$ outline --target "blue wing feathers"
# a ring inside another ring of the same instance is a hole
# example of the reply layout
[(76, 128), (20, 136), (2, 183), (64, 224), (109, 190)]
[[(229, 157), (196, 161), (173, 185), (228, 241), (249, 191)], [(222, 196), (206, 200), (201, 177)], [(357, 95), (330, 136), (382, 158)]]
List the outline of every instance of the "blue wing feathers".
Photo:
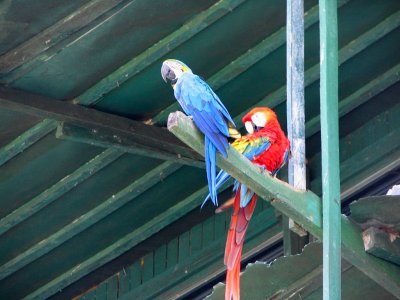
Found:
[(227, 122), (234, 123), (227, 110), (217, 95), (213, 91), (207, 83), (198, 76), (190, 73), (183, 73), (175, 85), (174, 95), (187, 115), (191, 115), (197, 127), (202, 131), (205, 136), (205, 156), (207, 177), (211, 200), (217, 206), (217, 190), (218, 182), (216, 176), (216, 150), (226, 157), (228, 145), (229, 129)]

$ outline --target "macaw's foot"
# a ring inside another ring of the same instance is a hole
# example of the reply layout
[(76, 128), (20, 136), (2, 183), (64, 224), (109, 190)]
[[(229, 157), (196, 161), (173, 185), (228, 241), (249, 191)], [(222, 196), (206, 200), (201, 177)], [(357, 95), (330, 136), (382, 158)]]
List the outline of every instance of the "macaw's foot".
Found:
[(231, 197), (233, 198), (228, 199), (225, 203), (218, 207), (215, 211), (215, 213), (220, 213), (225, 211), (233, 206), (235, 197)]

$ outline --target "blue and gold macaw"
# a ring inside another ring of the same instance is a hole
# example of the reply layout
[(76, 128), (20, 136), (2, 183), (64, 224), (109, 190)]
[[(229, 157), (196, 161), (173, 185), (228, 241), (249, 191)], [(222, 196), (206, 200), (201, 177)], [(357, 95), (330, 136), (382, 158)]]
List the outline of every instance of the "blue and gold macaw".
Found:
[(193, 73), (189, 67), (181, 61), (173, 59), (169, 59), (163, 62), (161, 70), (161, 74), (164, 81), (170, 80), (174, 91), (174, 96), (179, 103), (186, 114), (191, 117), (196, 125), (205, 136), (205, 154), (206, 170), (210, 197), (215, 206), (219, 203), (217, 201), (216, 180), (216, 150), (226, 157), (229, 137), (235, 138), (239, 138), (240, 134), (227, 110), (219, 98), (205, 81)]

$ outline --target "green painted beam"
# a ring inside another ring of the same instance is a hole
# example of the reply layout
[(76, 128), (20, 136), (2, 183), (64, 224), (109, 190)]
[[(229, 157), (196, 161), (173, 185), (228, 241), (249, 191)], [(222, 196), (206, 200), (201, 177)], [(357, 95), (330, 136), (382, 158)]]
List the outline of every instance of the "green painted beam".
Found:
[(0, 220), (0, 235), (28, 218), (66, 193), (85, 180), (92, 176), (97, 172), (117, 159), (124, 153), (116, 150), (108, 149), (91, 160), (52, 186), (23, 205), (19, 207), (9, 214), (1, 219)]
[[(321, 207), (320, 198), (311, 192), (296, 190), (286, 183), (274, 178), (262, 171), (258, 166), (254, 165), (242, 155), (231, 147), (227, 151), (228, 155), (228, 159), (224, 159), (219, 155), (217, 155), (217, 163), (219, 167), (225, 170), (236, 179), (248, 185), (261, 197), (269, 201), (272, 199), (271, 204), (276, 207), (304, 227), (309, 228), (312, 233), (317, 236), (321, 236), (322, 221), (321, 216)], [(183, 113), (179, 111), (170, 115), (168, 122), (168, 129), (179, 138), (199, 153), (203, 154), (204, 147), (202, 135), (195, 126), (193, 122)]]
[(45, 119), (23, 133), (11, 142), (0, 149), (0, 166), (4, 165), (8, 161), (25, 150), (52, 131), (57, 127), (57, 122), (53, 120)]
[[(400, 11), (390, 16), (371, 29), (350, 42), (339, 51), (339, 66), (346, 62), (353, 57), (395, 29), (400, 26)], [(269, 94), (259, 101), (254, 107), (262, 106), (275, 107), (286, 100), (286, 86), (282, 86), (282, 87)], [(319, 69), (319, 63), (305, 71), (305, 88), (315, 82), (320, 78)], [(238, 123), (250, 108), (249, 108), (234, 118), (234, 122)]]
[[(75, 33), (95, 20), (108, 11), (119, 5), (123, 0), (110, 1), (108, 0), (92, 0), (75, 11), (21, 44), (15, 48), (0, 56), (0, 73), (8, 73), (22, 65), (26, 65), (32, 68), (32, 60), (42, 62), (53, 55), (49, 53), (42, 55), (38, 60), (37, 56), (65, 40), (70, 42), (71, 38), (75, 37)], [(16, 80), (15, 76), (12, 80)]]
[(340, 228), (341, 218), (340, 183), (339, 140), (338, 88), (338, 34), (337, 11), (336, 0), (320, 0), (320, 99), (321, 133), (322, 178), (323, 226), (323, 300), (330, 300), (341, 299), (341, 232)]
[[(89, 227), (140, 195), (144, 192), (158, 183), (163, 179), (181, 167), (180, 165), (169, 162), (165, 162), (144, 175), (122, 190), (88, 212), (82, 215), (69, 224), (64, 227), (44, 240), (39, 242), (34, 246), (10, 260), (5, 264), (0, 267), (0, 280), (19, 270), (31, 262), (44, 255), (79, 233), (83, 231)], [(115, 156), (119, 157), (122, 153), (114, 150), (105, 150), (114, 158)], [(85, 173), (90, 174), (89, 169)], [(76, 173), (82, 174), (80, 171)]]
[(181, 157), (196, 161), (202, 158), (194, 151), (186, 146), (164, 128), (154, 126), (115, 115), (104, 113), (100, 111), (69, 103), (65, 101), (60, 101), (50, 98), (17, 90), (0, 87), (0, 106), (8, 109), (38, 116), (40, 117), (54, 119), (62, 122), (66, 122), (96, 131), (101, 129), (110, 132), (118, 138), (127, 137), (145, 150), (158, 153), (169, 156), (173, 159)]
[[(400, 266), (400, 239), (395, 236), (391, 237), (388, 233), (375, 227), (370, 227), (363, 231), (363, 238), (365, 251), (370, 254), (380, 258), (384, 259)], [(398, 203), (397, 201), (397, 206), (399, 206)]]
[(361, 225), (364, 229), (371, 226), (380, 227), (384, 227), (391, 228), (397, 231), (400, 231), (400, 195), (382, 195), (380, 196), (371, 196), (362, 198), (350, 204), (351, 215), (350, 218), (357, 223)]
[[(284, 26), (266, 38), (254, 47), (250, 49), (219, 71), (210, 77), (207, 81), (210, 86), (215, 90), (217, 90), (247, 70), (261, 60), (286, 43), (286, 26)], [(304, 24), (305, 30), (318, 22), (318, 4), (307, 11), (304, 15)], [(166, 120), (168, 117), (169, 113), (180, 110), (180, 106), (176, 101), (151, 119), (156, 123)], [(340, 0), (338, 6), (339, 8), (350, 1), (348, 0)]]
[[(208, 192), (208, 187), (205, 186), (170, 208), (140, 227), (98, 253), (94, 256), (74, 267), (46, 284), (26, 297), (26, 299), (41, 299), (46, 298), (60, 290), (108, 262), (117, 257), (138, 244), (142, 241), (164, 228), (164, 227), (177, 220), (201, 204)], [(130, 193), (128, 189), (124, 189), (124, 193)], [(120, 192), (121, 197), (125, 196)]]
[(158, 42), (151, 47), (122, 66), (101, 80), (75, 99), (74, 102), (84, 105), (94, 105), (103, 95), (108, 93), (153, 63), (158, 60), (183, 43), (215, 22), (233, 10), (246, 0), (220, 0), (208, 9), (198, 14), (179, 29)]
[(70, 140), (76, 142), (84, 143), (105, 148), (111, 148), (137, 155), (164, 160), (168, 160), (172, 162), (203, 168), (205, 167), (204, 161), (198, 156), (199, 160), (196, 160), (177, 154), (162, 152), (156, 149), (144, 146), (139, 144), (129, 135), (117, 135), (112, 131), (100, 128), (95, 130), (66, 123), (63, 122), (58, 125), (56, 133), (56, 137), (60, 139)]
[[(208, 280), (223, 274), (226, 268), (223, 263), (224, 248), (226, 241), (225, 234), (212, 242), (201, 251), (196, 254), (185, 259), (162, 274), (143, 284), (132, 290), (121, 298), (126, 300), (131, 299), (175, 299), (183, 296)], [(274, 212), (270, 210), (266, 210), (257, 215), (251, 220), (254, 230), (248, 231), (244, 245), (242, 259), (244, 260), (254, 255), (282, 238), (280, 231), (281, 224), (272, 216)]]
[[(228, 148), (228, 158), (226, 159), (217, 154), (217, 165), (225, 170), (235, 178), (246, 184), (258, 194), (267, 202), (272, 198), (271, 204), (298, 223), (315, 236), (322, 240), (321, 201), (319, 197), (311, 192), (296, 191), (287, 184), (262, 173), (258, 167), (252, 164), (236, 151), (232, 148)], [(394, 265), (374, 257), (365, 253), (361, 236), (361, 232), (359, 228), (348, 220), (346, 216), (341, 216), (342, 248), (343, 257), (384, 288), (394, 295), (400, 296), (400, 268)], [(204, 150), (203, 137), (195, 127), (191, 120), (180, 111), (170, 115), (168, 126), (171, 131), (189, 146), (200, 153)]]
[[(341, 117), (358, 107), (389, 87), (396, 83), (400, 80), (400, 64), (398, 64), (369, 82), (365, 85), (344, 99), (339, 102), (339, 117)], [(319, 115), (309, 120), (306, 124), (306, 137), (310, 136), (316, 133), (320, 130), (320, 117)]]

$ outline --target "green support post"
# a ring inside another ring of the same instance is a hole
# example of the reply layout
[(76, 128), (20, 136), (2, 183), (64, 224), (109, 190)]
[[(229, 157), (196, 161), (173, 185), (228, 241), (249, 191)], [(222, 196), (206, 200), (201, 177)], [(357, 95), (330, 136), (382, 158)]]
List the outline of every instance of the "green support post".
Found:
[(320, 0), (320, 70), (321, 74), (320, 79), (321, 123), (321, 137), (323, 204), (323, 299), (326, 300), (341, 299), (341, 224), (340, 201), (339, 149), (338, 124), (338, 39), (337, 16), (337, 0)]

